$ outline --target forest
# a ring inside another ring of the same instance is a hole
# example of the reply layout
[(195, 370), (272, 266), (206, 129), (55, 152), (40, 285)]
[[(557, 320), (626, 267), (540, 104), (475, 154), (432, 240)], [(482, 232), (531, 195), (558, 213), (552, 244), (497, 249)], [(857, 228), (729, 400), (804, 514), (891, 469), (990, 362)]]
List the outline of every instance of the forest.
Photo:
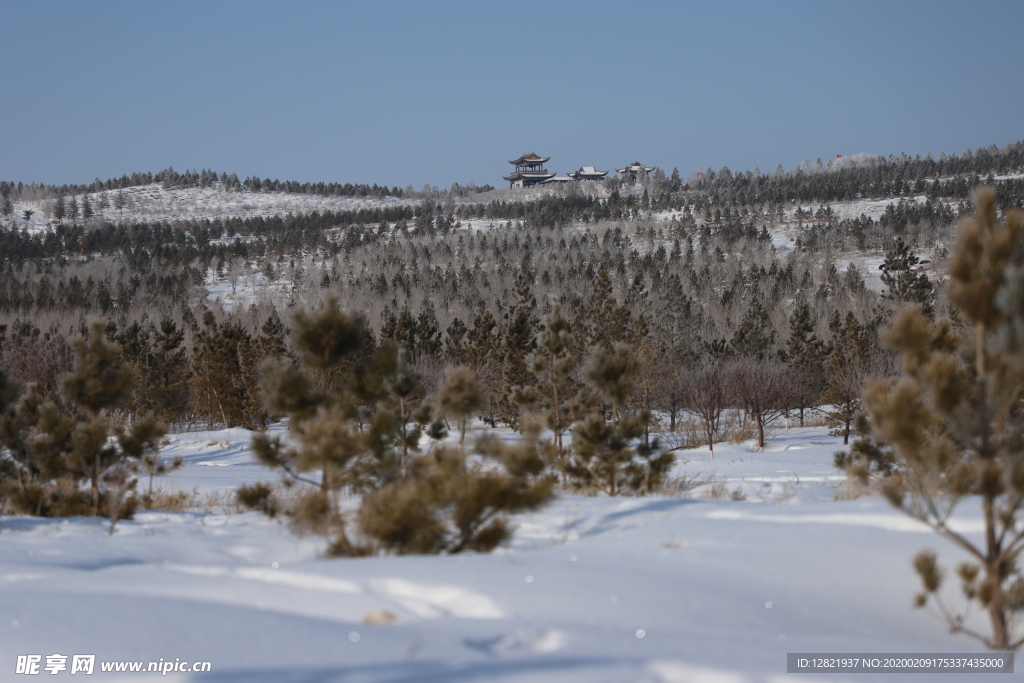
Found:
[[(447, 366), (469, 365), (483, 383), (489, 400), (480, 415), (489, 421), (515, 426), (522, 409), (509, 399), (513, 388), (528, 389), (540, 380), (524, 363), (555, 308), (570, 321), (574, 386), (595, 343), (625, 343), (644, 358), (645, 377), (632, 400), (674, 432), (677, 414), (688, 406), (686, 373), (740, 360), (799, 368), (801, 411), (844, 393), (840, 384), (894, 366), (878, 345), (877, 332), (907, 299), (921, 302), (933, 316), (949, 309), (941, 282), (928, 280), (941, 270), (957, 220), (974, 212), (970, 193), (984, 183), (993, 186), (1000, 211), (1024, 205), (1024, 178), (1000, 177), (1024, 165), (1024, 142), (939, 158), (877, 157), (843, 165), (804, 164), (789, 173), (694, 172), (686, 183), (657, 171), (633, 188), (606, 184), (604, 196), (574, 187), (533, 197), (491, 198), (492, 189), (435, 191), (414, 202), (349, 211), (249, 218), (147, 223), (97, 221), (70, 207), (105, 201), (95, 194), (145, 182), (184, 187), (222, 182), (236, 192), (357, 192), (349, 186), (234, 181), (226, 174), (164, 171), (78, 186), (0, 185), (5, 201), (45, 195), (65, 206), (46, 231), (19, 230), (14, 216), (0, 235), (0, 363), (18, 383), (34, 383), (45, 397), (59, 400), (58, 379), (72, 368), (71, 342), (100, 317), (141, 380), (125, 410), (134, 415), (155, 409), (169, 425), (263, 426), (279, 416), (265, 412), (257, 378), (259, 365), (274, 356), (295, 357), (287, 332), (295, 310), (318, 308), (328, 294), (365, 319), (369, 350), (393, 342), (426, 380), (423, 396), (435, 389)], [(853, 197), (883, 197), (892, 201), (879, 216), (842, 216), (831, 204)], [(853, 255), (885, 258), (882, 287), (869, 287)], [(230, 305), (208, 296), (208, 286), (248, 293)], [(234, 384), (215, 409), (203, 387)], [(788, 249), (773, 248), (773, 236), (785, 227), (793, 237)], [(832, 411), (848, 436), (852, 406)]]

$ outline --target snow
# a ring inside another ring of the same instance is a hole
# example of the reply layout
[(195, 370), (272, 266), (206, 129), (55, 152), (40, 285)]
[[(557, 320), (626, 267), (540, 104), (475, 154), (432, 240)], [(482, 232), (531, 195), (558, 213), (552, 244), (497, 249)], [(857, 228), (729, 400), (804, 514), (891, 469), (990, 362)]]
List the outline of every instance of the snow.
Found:
[[(310, 195), (298, 193), (227, 191), (219, 183), (207, 188), (164, 188), (160, 183), (88, 194), (97, 220), (113, 222), (146, 222), (261, 217), (331, 211), (337, 212), (415, 204), (419, 201), (388, 196), (384, 198)], [(49, 219), (45, 214), (51, 200), (30, 202), (14, 202), (18, 229), (25, 228), (32, 232), (37, 232), (49, 227)], [(24, 209), (31, 209), (36, 212), (26, 226), (20, 216)], [(125, 204), (123, 212), (114, 206), (119, 191), (123, 193)], [(100, 199), (104, 194), (110, 205), (105, 209), (100, 209)]]
[[(909, 607), (919, 583), (909, 563), (919, 549), (934, 546), (948, 565), (962, 557), (923, 526), (871, 496), (846, 500), (847, 485), (830, 463), (841, 443), (821, 428), (779, 428), (762, 453), (749, 442), (680, 451), (675, 477), (695, 483), (679, 495), (616, 498), (563, 495), (546, 510), (520, 518), (511, 547), (486, 555), (323, 559), (324, 539), (295, 536), (283, 521), (231, 510), (229, 491), (242, 484), (277, 479), (248, 452), (249, 432), (239, 429), (173, 434), (162, 455), (182, 455), (187, 464), (155, 485), (199, 492), (221, 502), (183, 512), (145, 511), (118, 525), (112, 537), (95, 520), (6, 517), (0, 522), (0, 680), (19, 680), (12, 672), (17, 654), (96, 654), (98, 661), (211, 661), (211, 673), (167, 675), (176, 681), (643, 681), (653, 683), (780, 683), (784, 681), (931, 680), (924, 675), (786, 675), (787, 652), (981, 652), (973, 640), (952, 635), (934, 615)], [(972, 538), (980, 532), (980, 515), (969, 501), (954, 523)], [(119, 673), (106, 680), (151, 680), (153, 675)], [(985, 632), (987, 624), (975, 614), (968, 622)], [(972, 680), (949, 673), (942, 680)], [(951, 586), (946, 599), (959, 604)]]

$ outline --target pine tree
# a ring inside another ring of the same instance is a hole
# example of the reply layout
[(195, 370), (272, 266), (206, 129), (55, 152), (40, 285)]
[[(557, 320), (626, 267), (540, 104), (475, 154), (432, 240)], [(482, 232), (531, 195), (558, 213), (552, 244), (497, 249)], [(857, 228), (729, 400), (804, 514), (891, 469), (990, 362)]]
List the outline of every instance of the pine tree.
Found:
[[(112, 534), (117, 520), (131, 514), (135, 481), (132, 470), (134, 464), (158, 451), (164, 428), (151, 413), (127, 426), (118, 419), (115, 409), (125, 404), (131, 393), (135, 373), (121, 361), (121, 349), (105, 340), (103, 320), (91, 325), (88, 337), (77, 339), (73, 344), (75, 359), (73, 371), (65, 376), (62, 385), (62, 398), (72, 412), (64, 412), (53, 402), (44, 399), (30, 390), (17, 398), (9, 383), (0, 380), (0, 443), (17, 467), (19, 484), (14, 501), (16, 509), (35, 515), (107, 514), (111, 521), (109, 530)], [(83, 499), (76, 483), (84, 480), (90, 483), (90, 503)], [(70, 489), (61, 486), (61, 481), (71, 481), (75, 486)]]
[(460, 448), (464, 445), (467, 421), (475, 413), (479, 412), (485, 404), (484, 390), (474, 377), (471, 369), (465, 366), (450, 367), (446, 372), (445, 381), (438, 395), (438, 406), (443, 414), (457, 421), (459, 429), (459, 442)]
[(280, 319), (276, 309), (272, 309), (261, 327), (259, 336), (255, 339), (261, 362), (270, 359), (280, 358), (288, 355), (287, 340), (288, 330)]
[(266, 411), (264, 397), (259, 388), (260, 369), (264, 363), (286, 357), (288, 353), (285, 338), (288, 332), (274, 308), (261, 327), (260, 334), (254, 339), (244, 338), (239, 344), (237, 353), (240, 372), (235, 381), (238, 391), (242, 396), (242, 414), (246, 425), (260, 429), (264, 428), (270, 416)]
[(797, 382), (794, 406), (799, 412), (800, 427), (804, 426), (805, 411), (818, 405), (819, 400), (824, 390), (824, 368), (827, 355), (825, 345), (816, 336), (809, 306), (806, 302), (799, 302), (790, 317), (790, 334), (787, 346), (787, 362), (793, 372)]
[(630, 311), (624, 306), (620, 305), (614, 296), (612, 284), (606, 266), (602, 263), (598, 269), (588, 297), (581, 305), (575, 319), (574, 329), (576, 338), (574, 345), (580, 361), (597, 346), (608, 349), (618, 342), (625, 342), (629, 335), (631, 316)]
[(66, 209), (67, 217), (73, 222), (77, 220), (79, 213), (79, 205), (76, 196), (73, 194), (67, 202)]
[(751, 303), (731, 342), (734, 354), (739, 357), (748, 357), (763, 360), (769, 357), (774, 345), (775, 336), (768, 313), (758, 299), (754, 299)]
[(884, 298), (891, 301), (896, 310), (907, 304), (917, 303), (926, 315), (932, 316), (935, 294), (933, 286), (925, 273), (916, 271), (919, 259), (904, 242), (901, 237), (896, 237), (886, 253), (881, 280), (887, 290), (882, 294)]
[(495, 351), (496, 342), (495, 335), (498, 326), (496, 320), (489, 311), (476, 315), (473, 321), (473, 326), (466, 334), (466, 359), (469, 365), (478, 371), (488, 365), (491, 358)]
[(603, 410), (592, 412), (573, 426), (572, 454), (562, 466), (570, 481), (580, 488), (594, 488), (611, 496), (631, 491), (650, 492), (656, 490), (675, 461), (672, 454), (661, 451), (657, 441), (646, 447), (637, 441), (643, 436), (645, 423), (651, 418), (648, 414), (627, 410), (626, 403), (633, 393), (640, 366), (627, 345), (620, 343), (609, 349), (597, 347), (587, 367), (586, 375), (590, 384), (611, 408), (611, 421), (606, 420)]
[(463, 450), (440, 448), (416, 461), (415, 470), (410, 477), (365, 496), (357, 517), (362, 531), (373, 538), (386, 550), (400, 554), (457, 553), (466, 551), (487, 552), (506, 542), (512, 535), (509, 515), (538, 510), (551, 501), (554, 481), (543, 475), (546, 464), (545, 449), (539, 438), (539, 430), (528, 428), (524, 430), (524, 438), (518, 445), (509, 445), (496, 438), (484, 439), (477, 450), (490, 466), (473, 468)]
[(61, 223), (67, 214), (66, 203), (63, 195), (59, 195), (53, 202), (51, 211), (51, 215)]
[(397, 345), (405, 349), (410, 361), (415, 361), (419, 355), (419, 336), (416, 318), (412, 314), (408, 307), (404, 307), (399, 313), (393, 323), (389, 323), (388, 328), (394, 330), (389, 338)]
[[(263, 370), (262, 389), (271, 412), (289, 416), (290, 445), (286, 445), (280, 437), (259, 433), (253, 437), (252, 449), (264, 466), (279, 469), (290, 481), (311, 484), (316, 490), (304, 495), (293, 517), (297, 524), (335, 537), (334, 552), (341, 554), (361, 554), (364, 550), (351, 540), (339, 508), (338, 496), (344, 488), (360, 489), (365, 483), (364, 479), (374, 468), (371, 444), (374, 434), (361, 429), (352, 409), (354, 397), (317, 391), (318, 377), (362, 353), (364, 337), (364, 320), (339, 310), (335, 297), (328, 296), (323, 309), (315, 313), (300, 311), (294, 318), (293, 344), (302, 367), (285, 361), (267, 364)], [(319, 472), (318, 480), (311, 474)]]
[(218, 420), (227, 427), (243, 424), (247, 422), (245, 407), (249, 393), (257, 391), (249, 371), (252, 358), (249, 349), (251, 342), (249, 334), (238, 322), (227, 320), (219, 324), (211, 311), (205, 311), (203, 318), (203, 327), (196, 336), (192, 357), (192, 393), (198, 413), (204, 417), (211, 426)]
[(94, 212), (88, 195), (84, 195), (82, 200), (81, 207), (82, 215), (83, 219), (87, 221), (94, 216)]
[(547, 426), (554, 434), (556, 452), (560, 461), (564, 456), (563, 435), (568, 429), (571, 419), (570, 401), (575, 393), (571, 374), (575, 368), (575, 358), (571, 348), (572, 338), (569, 321), (562, 313), (560, 306), (555, 305), (543, 322), (543, 328), (536, 338), (536, 350), (527, 360), (530, 370), (538, 379), (538, 391), (544, 395), (540, 402), (546, 411)]
[(442, 348), (441, 334), (433, 305), (428, 300), (423, 306), (419, 315), (416, 320), (416, 332), (417, 350), (420, 355), (429, 358), (439, 358)]
[(10, 220), (14, 212), (14, 207), (12, 202), (8, 193), (5, 192), (0, 199), (0, 213), (4, 218), (6, 220)]
[(461, 364), (468, 361), (466, 350), (466, 337), (468, 330), (461, 318), (455, 317), (449, 325), (445, 332), (444, 347), (445, 354), (449, 362), (456, 364)]
[(148, 407), (155, 412), (160, 419), (166, 422), (181, 421), (187, 409), (189, 394), (189, 370), (187, 349), (183, 345), (185, 335), (172, 320), (165, 318), (161, 321), (159, 329), (154, 330), (150, 359), (144, 375), (140, 380), (148, 400)]
[(536, 346), (536, 303), (529, 280), (525, 274), (520, 273), (516, 283), (516, 301), (503, 316), (498, 338), (501, 366), (501, 388), (496, 400), (499, 418), (515, 429), (519, 429), (521, 408), (533, 402), (531, 390), (536, 381), (527, 364), (527, 358)]
[(844, 445), (848, 444), (854, 421), (861, 412), (861, 396), (865, 383), (873, 376), (879, 374), (878, 361), (874, 352), (874, 341), (872, 333), (862, 325), (851, 312), (846, 317), (842, 325), (836, 332), (831, 342), (825, 366), (825, 390), (820, 400), (827, 406), (824, 411), (830, 425), (834, 427), (833, 435), (842, 435)]
[(143, 413), (152, 410), (147, 389), (147, 372), (151, 358), (151, 340), (147, 329), (136, 321), (119, 331), (113, 322), (109, 322), (106, 329), (107, 337), (121, 348), (121, 359), (132, 372), (135, 378), (132, 394), (126, 406), (130, 413)]
[[(1004, 223), (998, 222), (994, 192), (983, 190), (976, 195), (977, 216), (962, 222), (950, 261), (950, 301), (966, 324), (961, 331), (949, 320), (933, 322), (913, 306), (900, 311), (885, 339), (901, 356), (903, 373), (898, 379), (874, 381), (865, 392), (864, 401), (873, 440), (892, 449), (898, 472), (882, 480), (882, 491), (898, 509), (925, 523), (971, 558), (956, 569), (969, 608), (965, 611), (950, 609), (940, 595), (944, 572), (934, 551), (922, 550), (913, 562), (925, 590), (916, 598), (918, 607), (933, 601), (953, 632), (968, 634), (994, 650), (1015, 650), (1024, 644), (1024, 636), (1015, 631), (1016, 617), (1024, 601), (1024, 578), (1017, 564), (1024, 545), (1020, 516), (1024, 505), (1024, 412), (1021, 407), (1024, 370), (1024, 213), (1008, 210)], [(977, 538), (965, 535), (949, 523), (959, 504), (969, 499), (980, 500), (984, 530)], [(987, 636), (967, 625), (970, 607), (976, 604), (987, 612), (992, 632)]]

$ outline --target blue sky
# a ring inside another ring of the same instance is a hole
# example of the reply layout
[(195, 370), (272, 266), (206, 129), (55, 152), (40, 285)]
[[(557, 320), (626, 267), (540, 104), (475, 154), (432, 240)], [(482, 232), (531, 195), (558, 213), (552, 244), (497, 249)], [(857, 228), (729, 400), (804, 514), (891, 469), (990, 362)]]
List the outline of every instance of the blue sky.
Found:
[(726, 165), (735, 170), (792, 168), (803, 159), (857, 153), (948, 153), (1024, 139), (1024, 62), (1019, 34), (1024, 18), (1023, 2), (835, 2), (682, 3), (606, 2), (491, 3), (397, 2), (58, 2), (5, 0), (0, 6), (4, 29), (0, 52), (5, 74), (0, 81), (0, 179), (69, 183), (166, 168), (205, 168), (282, 179), (447, 186), (454, 182), (501, 185), (510, 159), (530, 150), (553, 157), (548, 168), (562, 173), (587, 164), (606, 170), (635, 160), (683, 172)]

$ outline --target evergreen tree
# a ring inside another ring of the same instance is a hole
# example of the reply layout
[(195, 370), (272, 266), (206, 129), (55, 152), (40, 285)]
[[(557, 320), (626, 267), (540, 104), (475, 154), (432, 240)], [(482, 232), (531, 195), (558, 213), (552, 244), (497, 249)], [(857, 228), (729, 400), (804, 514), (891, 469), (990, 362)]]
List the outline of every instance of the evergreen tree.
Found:
[(417, 350), (420, 355), (430, 358), (439, 358), (442, 348), (441, 334), (433, 305), (428, 300), (423, 306), (419, 315), (416, 320), (416, 334)]
[[(322, 310), (315, 313), (299, 312), (294, 319), (293, 341), (302, 367), (283, 361), (268, 364), (263, 371), (262, 389), (271, 412), (289, 416), (290, 445), (286, 445), (280, 437), (261, 433), (254, 436), (252, 444), (253, 451), (265, 466), (281, 470), (290, 481), (311, 484), (316, 490), (303, 496), (298, 509), (292, 513), (297, 524), (334, 536), (334, 552), (341, 554), (360, 554), (365, 551), (351, 541), (336, 498), (344, 488), (361, 489), (377, 463), (373, 462), (370, 430), (362, 430), (352, 408), (355, 396), (317, 391), (317, 376), (358, 355), (362, 351), (364, 336), (362, 319), (339, 310), (336, 298), (328, 297)], [(312, 473), (319, 473), (318, 479), (312, 478)]]
[(151, 342), (148, 330), (136, 320), (120, 331), (113, 322), (108, 323), (106, 330), (107, 337), (121, 348), (121, 359), (132, 372), (135, 378), (132, 394), (126, 406), (130, 413), (147, 412), (153, 408), (149, 401), (147, 375), (151, 357)]
[(816, 336), (809, 306), (806, 302), (799, 302), (790, 317), (790, 334), (787, 346), (787, 360), (796, 380), (796, 392), (793, 405), (799, 412), (800, 427), (804, 426), (805, 411), (817, 406), (824, 389), (824, 368), (827, 355), (825, 345)]
[[(51, 211), (51, 215), (61, 224), (67, 213), (65, 199), (63, 195), (59, 195), (53, 202)], [(26, 216), (26, 222), (28, 219)]]
[(886, 253), (881, 280), (886, 289), (882, 296), (891, 301), (896, 310), (905, 305), (917, 303), (926, 315), (932, 316), (935, 293), (930, 280), (924, 272), (917, 272), (918, 258), (904, 242), (901, 237), (896, 237)]
[(611, 349), (597, 347), (586, 370), (587, 379), (603, 400), (611, 405), (611, 421), (606, 420), (602, 410), (590, 413), (573, 426), (572, 454), (564, 463), (563, 468), (570, 481), (579, 488), (594, 488), (611, 496), (631, 491), (650, 492), (656, 490), (674, 462), (674, 455), (661, 451), (657, 442), (646, 447), (637, 441), (643, 436), (645, 422), (651, 419), (649, 415), (628, 410), (625, 405), (634, 391), (640, 365), (627, 345), (619, 343)]
[(238, 357), (239, 374), (235, 379), (235, 384), (242, 397), (242, 412), (245, 425), (262, 429), (270, 417), (266, 411), (264, 397), (259, 389), (260, 369), (265, 362), (286, 357), (288, 353), (285, 338), (287, 331), (274, 308), (261, 327), (260, 334), (254, 339), (244, 338), (239, 344), (237, 353)]
[[(135, 373), (121, 361), (121, 349), (105, 340), (103, 321), (92, 324), (88, 337), (77, 339), (73, 344), (75, 359), (73, 371), (65, 376), (62, 385), (62, 398), (72, 412), (64, 412), (52, 401), (44, 399), (30, 390), (18, 397), (16, 388), (0, 376), (0, 449), (6, 450), (17, 470), (18, 485), (13, 500), (16, 509), (30, 514), (43, 515), (104, 514), (111, 518), (110, 533), (118, 519), (131, 514), (135, 481), (131, 465), (157, 452), (165, 428), (150, 414), (126, 427), (114, 410), (125, 404), (131, 393)], [(76, 484), (83, 480), (89, 482), (91, 495), (83, 498)], [(72, 481), (73, 488), (62, 487), (61, 481)]]
[(205, 311), (203, 318), (203, 327), (196, 336), (192, 357), (192, 395), (196, 403), (197, 412), (204, 417), (211, 426), (218, 420), (227, 427), (247, 424), (246, 408), (249, 393), (257, 390), (256, 385), (248, 383), (252, 381), (250, 370), (252, 357), (250, 351), (251, 337), (239, 323), (231, 321), (218, 322), (211, 311)]
[[(262, 388), (271, 412), (288, 416), (292, 445), (285, 445), (279, 436), (256, 435), (252, 447), (264, 464), (281, 470), (290, 480), (314, 485), (318, 490), (303, 497), (303, 502), (293, 516), (300, 525), (334, 536), (332, 554), (361, 554), (369, 549), (351, 540), (337, 500), (343, 490), (358, 492), (372, 491), (408, 476), (411, 453), (417, 451), (421, 425), (429, 421), (430, 405), (416, 406), (414, 399), (419, 387), (419, 377), (406, 365), (404, 350), (389, 342), (377, 348), (361, 317), (341, 312), (334, 297), (328, 297), (323, 309), (315, 313), (299, 312), (294, 319), (293, 345), (299, 356), (300, 366), (283, 360), (264, 364)], [(340, 382), (326, 382), (325, 377), (340, 372)], [(407, 427), (411, 420), (419, 424), (410, 431)], [(310, 472), (319, 472), (319, 480), (310, 477)]]
[(456, 364), (461, 364), (467, 362), (466, 343), (466, 336), (468, 329), (460, 318), (455, 317), (446, 329), (444, 343), (444, 352), (449, 362)]
[(591, 350), (598, 346), (609, 350), (616, 342), (625, 342), (629, 335), (631, 316), (630, 311), (624, 306), (620, 305), (614, 296), (612, 284), (606, 266), (602, 263), (598, 269), (588, 297), (581, 305), (575, 319), (574, 329), (576, 338), (574, 345), (580, 362)]
[[(1024, 579), (1017, 563), (1024, 546), (1020, 517), (1024, 502), (1024, 416), (1021, 406), (1024, 365), (1024, 214), (1016, 210), (1007, 212), (1004, 224), (997, 220), (995, 197), (990, 189), (976, 195), (977, 216), (961, 223), (950, 263), (950, 299), (967, 325), (959, 331), (951, 320), (932, 321), (913, 306), (900, 311), (885, 339), (901, 355), (903, 374), (898, 379), (874, 381), (865, 392), (864, 401), (873, 440), (892, 449), (898, 472), (882, 480), (882, 490), (896, 507), (929, 526), (971, 558), (956, 569), (969, 608), (963, 612), (949, 608), (940, 595), (944, 573), (933, 550), (922, 550), (913, 561), (925, 590), (916, 598), (918, 607), (933, 601), (953, 632), (968, 634), (994, 650), (1014, 650), (1024, 644), (1024, 636), (1015, 631), (1016, 616), (1024, 603)], [(959, 504), (970, 499), (980, 501), (984, 531), (977, 536), (965, 534), (950, 523)], [(970, 607), (976, 604), (987, 612), (992, 633), (985, 635), (968, 626)]]
[(538, 510), (551, 501), (554, 480), (543, 475), (548, 453), (539, 438), (539, 429), (526, 425), (522, 442), (511, 446), (497, 438), (482, 439), (478, 446), (478, 453), (489, 465), (485, 467), (470, 467), (466, 453), (459, 449), (438, 448), (417, 461), (411, 476), (365, 496), (358, 517), (361, 529), (380, 544), (383, 549), (401, 554), (446, 553), (452, 554), (468, 551), (487, 552), (507, 541), (512, 533), (509, 515)]
[(575, 393), (572, 376), (575, 365), (575, 357), (572, 353), (569, 321), (562, 313), (560, 306), (555, 305), (550, 314), (544, 318), (543, 327), (536, 340), (536, 350), (527, 360), (530, 370), (538, 379), (538, 393), (544, 394), (540, 402), (546, 411), (547, 426), (554, 433), (556, 453), (560, 460), (564, 457), (563, 436), (571, 422), (571, 410), (570, 401)]
[(259, 335), (256, 340), (256, 347), (258, 348), (260, 361), (281, 358), (288, 355), (287, 340), (288, 330), (280, 319), (276, 309), (272, 309), (261, 327)]
[(516, 300), (503, 317), (498, 339), (501, 362), (501, 389), (497, 400), (498, 416), (512, 428), (519, 429), (521, 406), (531, 404), (533, 399), (531, 389), (536, 381), (527, 364), (527, 358), (536, 346), (536, 330), (538, 323), (536, 316), (536, 303), (529, 280), (524, 273), (520, 273), (516, 283)]
[(464, 446), (467, 420), (475, 413), (481, 410), (485, 404), (485, 398), (483, 389), (474, 377), (471, 369), (465, 366), (457, 366), (447, 369), (445, 377), (445, 382), (440, 391), (438, 398), (438, 406), (443, 414), (457, 421), (459, 430), (459, 446)]
[(775, 334), (768, 313), (758, 299), (754, 299), (751, 303), (731, 342), (734, 355), (741, 357), (750, 357), (762, 360), (768, 358), (774, 345)]
[(874, 340), (870, 330), (866, 329), (851, 312), (846, 317), (842, 325), (836, 332), (831, 342), (825, 366), (825, 390), (821, 400), (827, 406), (824, 411), (830, 425), (834, 427), (833, 435), (842, 435), (844, 445), (848, 444), (852, 426), (861, 411), (861, 394), (867, 379), (880, 373), (874, 352)]
[(140, 383), (145, 387), (144, 394), (148, 399), (148, 409), (153, 410), (160, 419), (166, 422), (181, 421), (187, 409), (189, 396), (189, 370), (187, 350), (183, 343), (185, 335), (172, 320), (165, 318), (161, 321), (159, 328), (154, 330), (149, 362), (144, 375), (140, 379)]
[(466, 334), (466, 352), (468, 365), (478, 370), (485, 368), (489, 363), (496, 350), (496, 340), (497, 322), (489, 310), (476, 316), (473, 321), (473, 326)]
[(10, 220), (15, 209), (8, 193), (5, 192), (0, 199), (0, 213), (4, 218), (6, 220)]

